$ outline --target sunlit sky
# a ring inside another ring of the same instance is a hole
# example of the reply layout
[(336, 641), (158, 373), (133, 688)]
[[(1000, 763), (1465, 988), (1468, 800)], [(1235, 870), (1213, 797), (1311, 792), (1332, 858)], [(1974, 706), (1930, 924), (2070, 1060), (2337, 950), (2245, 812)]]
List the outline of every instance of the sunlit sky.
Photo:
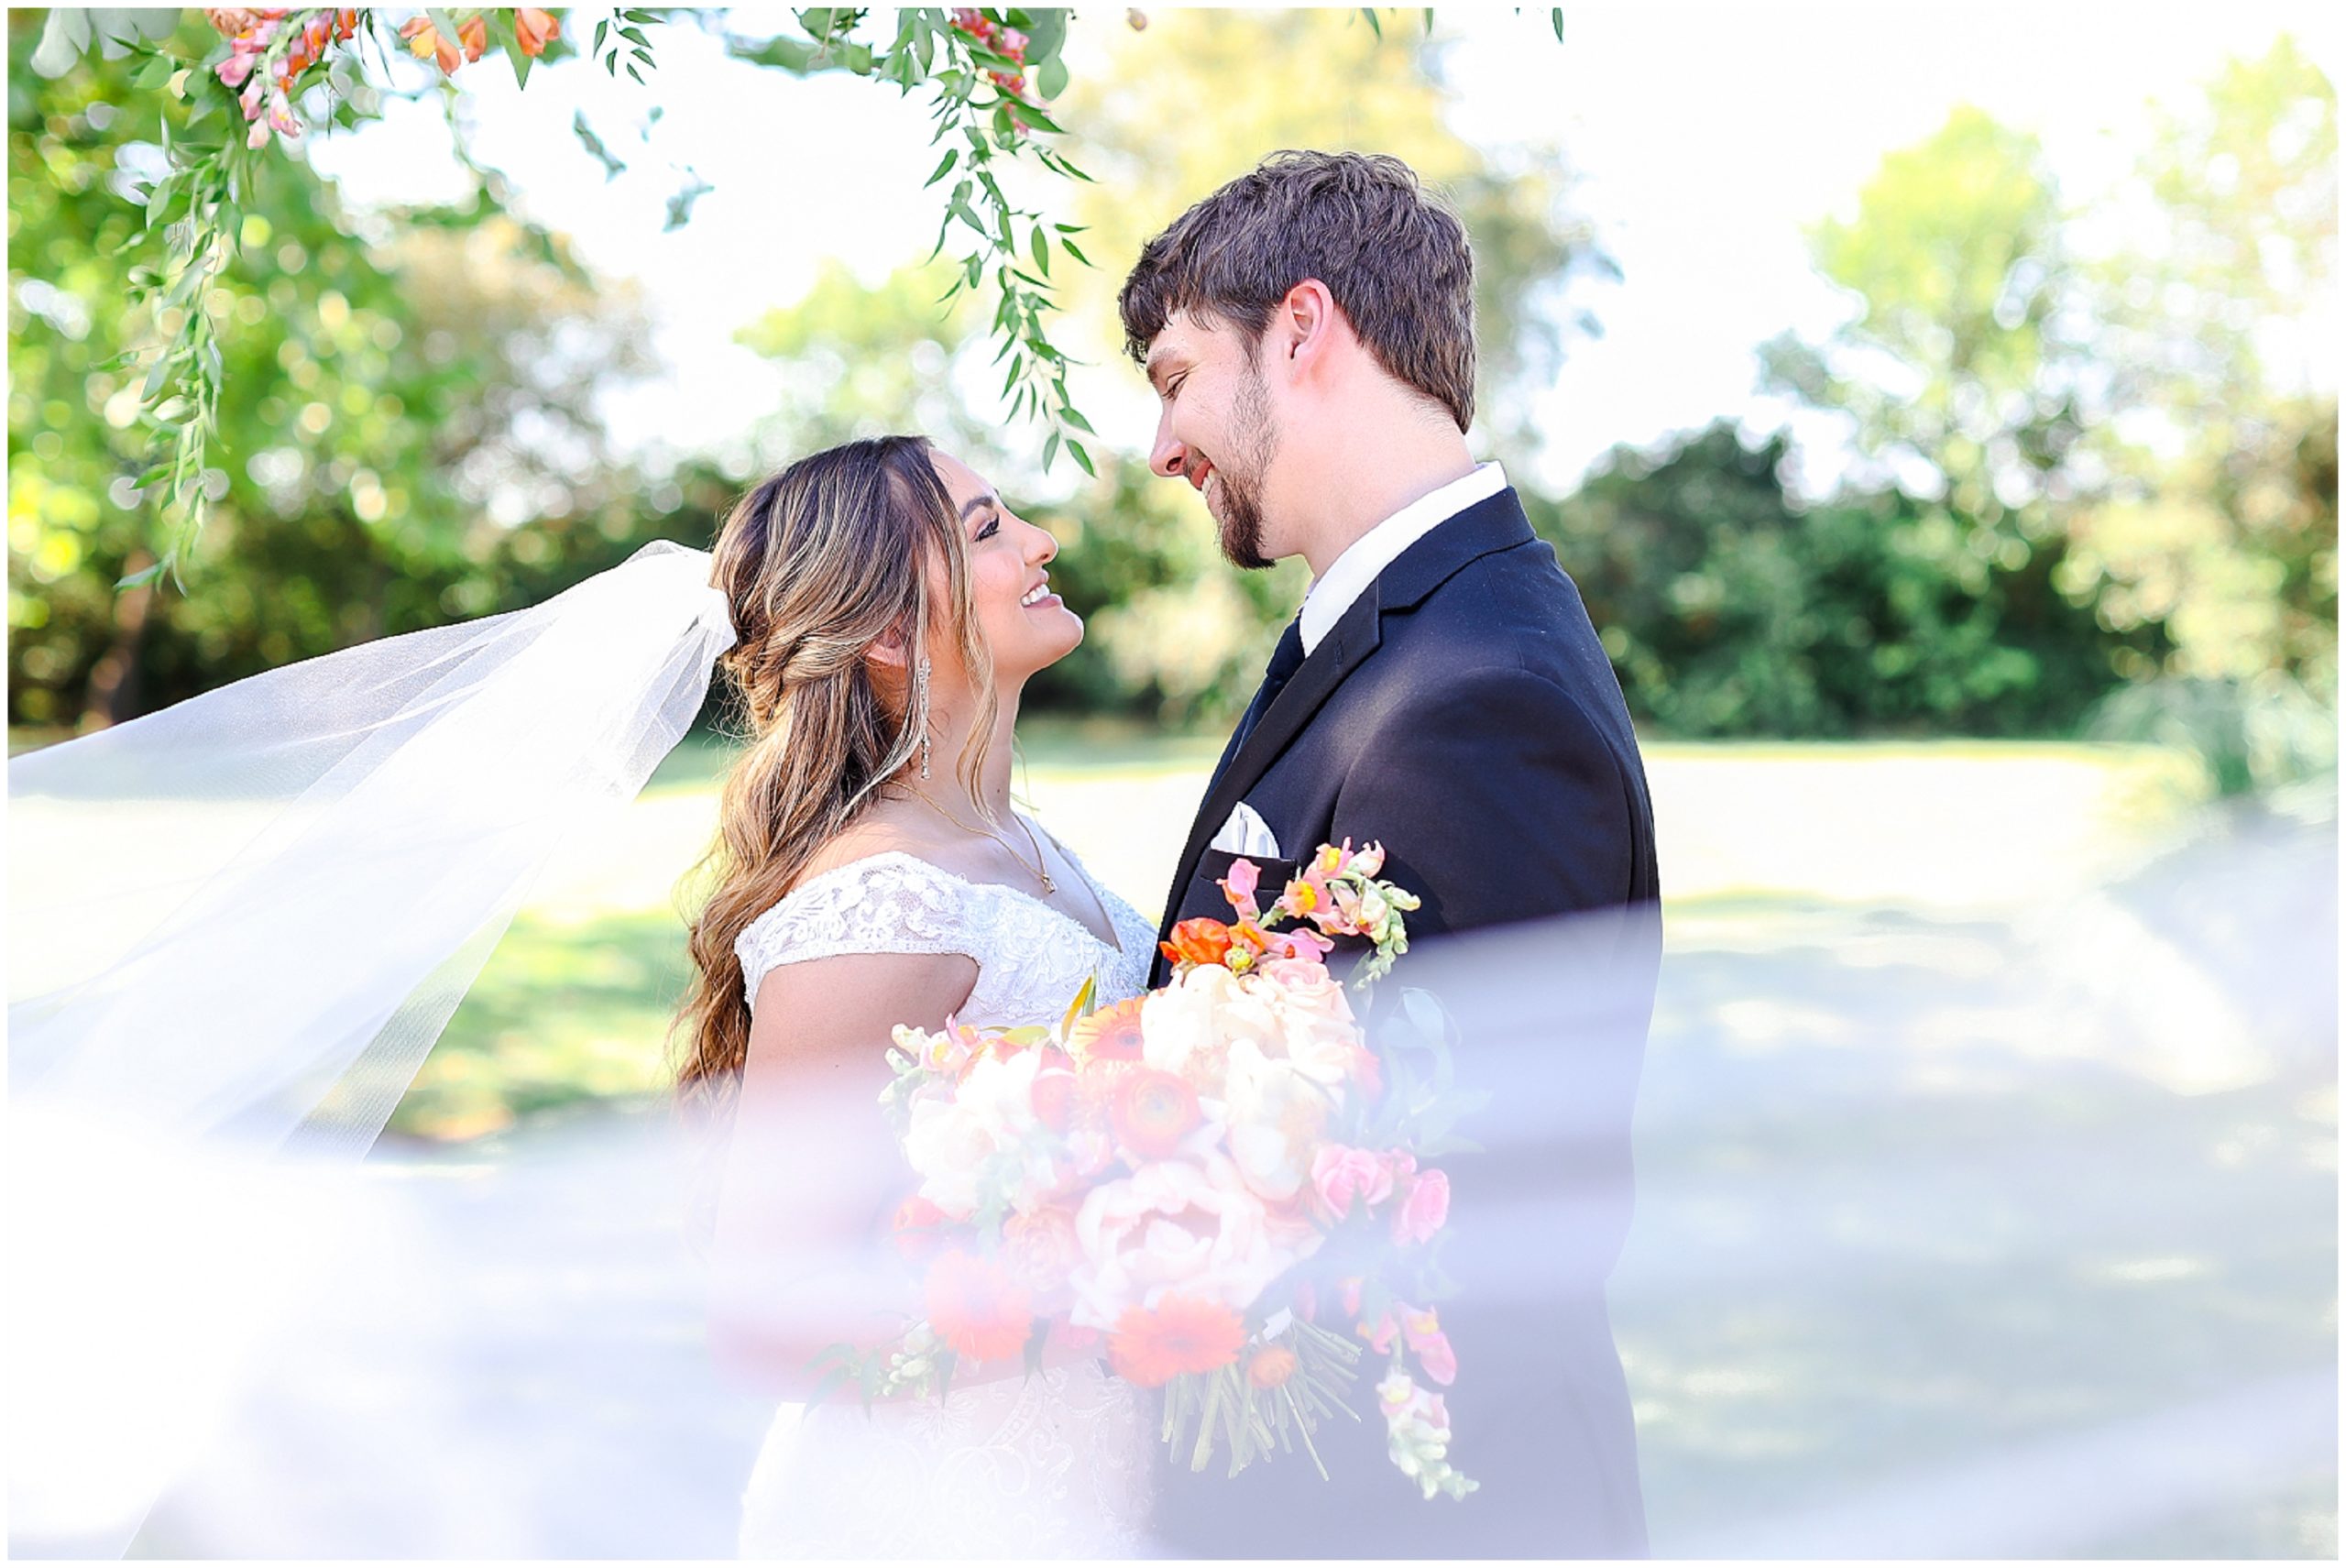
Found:
[[(1438, 11), (1437, 32), (1456, 38), (1453, 126), (1478, 145), (1559, 137), (1584, 176), (1578, 198), (1625, 276), (1579, 295), (1603, 320), (1603, 339), (1577, 343), (1558, 382), (1533, 411), (1546, 443), (1534, 480), (1562, 490), (1615, 443), (1644, 444), (1729, 412), (1764, 427), (1781, 415), (1753, 400), (1756, 345), (1786, 329), (1827, 330), (1846, 306), (1810, 269), (1802, 228), (1825, 214), (1847, 210), (1884, 153), (1924, 137), (1967, 101), (2041, 136), (2066, 191), (2082, 196), (2123, 170), (2143, 129), (2145, 100), (2186, 93), (2232, 54), (2255, 54), (2289, 31), (2338, 79), (2341, 29), (2333, 11), (2308, 5), (2150, 5), (1988, 4), (1886, 5), (1869, 3), (1568, 5), (1560, 46), (1541, 7)], [(711, 450), (740, 438), (773, 404), (777, 369), (731, 341), (740, 325), (800, 296), (829, 256), (872, 281), (927, 249), (937, 220), (921, 183), (934, 162), (918, 99), (849, 76), (800, 81), (725, 59), (715, 38), (684, 26), (661, 30), (655, 93), (580, 60), (538, 71), (523, 92), (502, 68), (465, 71), (475, 157), (507, 172), (532, 216), (569, 235), (599, 273), (639, 280), (653, 318), (661, 375), (607, 404), (622, 445), (650, 451)], [(317, 147), (316, 160), (361, 202), (463, 193), (437, 109), (411, 104), (383, 124)], [(1109, 447), (1145, 451), (1153, 411), (1135, 372), (1104, 356), (1074, 387)], [(1067, 53), (1072, 71), (1094, 70), (1123, 8), (1077, 12)], [(714, 185), (683, 229), (663, 233), (664, 205), (687, 166)], [(610, 182), (569, 128), (580, 109), (631, 169)], [(771, 30), (778, 10), (736, 11), (739, 31)], [(1130, 258), (1093, 257), (1113, 273)]]

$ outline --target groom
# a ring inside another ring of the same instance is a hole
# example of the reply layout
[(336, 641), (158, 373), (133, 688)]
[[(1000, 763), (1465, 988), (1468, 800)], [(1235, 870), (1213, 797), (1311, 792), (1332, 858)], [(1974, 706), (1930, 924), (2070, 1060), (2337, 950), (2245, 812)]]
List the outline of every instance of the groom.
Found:
[[(1119, 295), (1127, 346), (1161, 400), (1151, 467), (1200, 488), (1227, 558), (1246, 569), (1300, 554), (1314, 579), (1218, 766), (1180, 858), (1163, 923), (1229, 913), (1217, 882), (1243, 854), (1275, 889), (1319, 843), (1382, 841), (1387, 878), (1421, 896), (1398, 982), (1435, 985), (1458, 1024), (1459, 1079), (1495, 1095), (1486, 1154), (1451, 1160), (1455, 1198), (1444, 1266), (1463, 1288), (1438, 1310), (1458, 1360), (1450, 1460), (1481, 1486), (1464, 1499), (1426, 1499), (1389, 1464), (1373, 1395), (1385, 1358), (1366, 1352), (1351, 1400), (1364, 1421), (1323, 1420), (1314, 1441), (1332, 1477), (1323, 1481), (1299, 1449), (1230, 1478), (1218, 1462), (1199, 1475), (1159, 1455), (1156, 1534), (1178, 1556), (1629, 1556), (1647, 1550), (1629, 1408), (1602, 1291), (1628, 1217), (1628, 1129), (1659, 951), (1655, 834), (1640, 756), (1618, 685), (1574, 587), (1531, 530), (1499, 466), (1469, 455), (1475, 372), (1473, 259), (1462, 225), (1395, 158), (1282, 151), (1191, 208), (1146, 247)], [(1352, 1329), (1325, 1306), (1322, 1325)]]

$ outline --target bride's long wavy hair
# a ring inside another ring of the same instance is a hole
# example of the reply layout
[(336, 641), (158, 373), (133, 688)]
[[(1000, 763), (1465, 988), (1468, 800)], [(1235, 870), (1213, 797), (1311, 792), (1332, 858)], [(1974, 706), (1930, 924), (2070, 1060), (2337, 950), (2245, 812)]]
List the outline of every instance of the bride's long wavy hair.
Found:
[[(907, 676), (919, 657), (961, 661), (978, 695), (977, 718), (955, 767), (974, 802), (997, 705), (970, 593), (966, 542), (925, 437), (895, 435), (845, 444), (798, 460), (759, 484), (732, 509), (714, 546), (714, 585), (727, 596), (739, 641), (719, 663), (746, 724), (747, 748), (723, 784), (718, 836), (687, 883), (712, 888), (690, 925), (691, 979), (678, 1014), (678, 1091), (689, 1105), (723, 1102), (745, 1062), (751, 1020), (734, 941), (750, 924), (792, 890), (819, 850), (869, 810), (885, 784), (915, 761), (930, 721), (925, 687)], [(903, 641), (905, 674), (875, 666), (868, 653), (892, 632)], [(927, 584), (938, 567), (947, 587), (943, 606), (932, 604)], [(941, 608), (950, 624), (933, 627)]]

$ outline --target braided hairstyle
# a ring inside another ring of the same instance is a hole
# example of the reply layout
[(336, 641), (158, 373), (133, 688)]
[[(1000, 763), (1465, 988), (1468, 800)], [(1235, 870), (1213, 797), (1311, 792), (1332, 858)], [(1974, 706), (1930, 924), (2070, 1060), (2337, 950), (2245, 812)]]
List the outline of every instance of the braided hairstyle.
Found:
[[(974, 798), (996, 704), (970, 598), (966, 543), (925, 438), (898, 435), (849, 443), (803, 458), (761, 482), (732, 509), (714, 546), (714, 585), (728, 597), (739, 641), (719, 664), (746, 719), (748, 746), (723, 785), (718, 838), (691, 879), (712, 889), (689, 926), (693, 971), (676, 1021), (681, 1037), (678, 1089), (689, 1102), (727, 1099), (746, 1058), (751, 1020), (735, 938), (794, 887), (822, 847), (854, 823), (918, 753), (930, 722), (924, 689), (866, 654), (893, 632), (907, 650), (906, 669), (921, 655), (961, 661), (980, 696), (977, 720), (957, 765)], [(927, 584), (941, 567), (946, 605), (932, 606)], [(951, 624), (932, 633), (942, 607)]]

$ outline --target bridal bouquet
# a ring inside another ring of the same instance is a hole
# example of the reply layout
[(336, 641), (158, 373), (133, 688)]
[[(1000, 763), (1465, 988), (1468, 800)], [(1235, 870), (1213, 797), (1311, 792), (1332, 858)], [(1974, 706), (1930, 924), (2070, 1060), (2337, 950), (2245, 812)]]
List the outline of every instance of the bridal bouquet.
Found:
[(1393, 1462), (1431, 1497), (1474, 1489), (1444, 1458), (1451, 1434), (1442, 1396), (1457, 1365), (1430, 1299), (1446, 1289), (1434, 1263), (1451, 1196), (1435, 1155), (1470, 1146), (1449, 1134), (1466, 1099), (1452, 1091), (1441, 1038), (1372, 1049), (1326, 959), (1339, 936), (1368, 942), (1354, 984), (1373, 983), (1404, 950), (1412, 894), (1377, 878), (1383, 852), (1325, 846), (1266, 905), (1256, 866), (1241, 859), (1222, 884), (1235, 918), (1182, 921), (1163, 948), (1175, 973), (1165, 988), (1095, 1011), (1088, 985), (1056, 1028), (896, 1030), (895, 1080), (882, 1096), (920, 1185), (894, 1214), (894, 1242), (920, 1275), (925, 1318), (882, 1349), (830, 1346), (825, 1391), (852, 1381), (867, 1398), (944, 1394), (956, 1363), (1024, 1357), (1036, 1368), (1047, 1346), (1102, 1350), (1118, 1376), (1166, 1391), (1165, 1439), (1200, 1470), (1222, 1443), (1232, 1474), (1299, 1441), (1325, 1475), (1311, 1436), (1322, 1419), (1360, 1416), (1345, 1402), (1365, 1345), (1386, 1364), (1375, 1389)]

